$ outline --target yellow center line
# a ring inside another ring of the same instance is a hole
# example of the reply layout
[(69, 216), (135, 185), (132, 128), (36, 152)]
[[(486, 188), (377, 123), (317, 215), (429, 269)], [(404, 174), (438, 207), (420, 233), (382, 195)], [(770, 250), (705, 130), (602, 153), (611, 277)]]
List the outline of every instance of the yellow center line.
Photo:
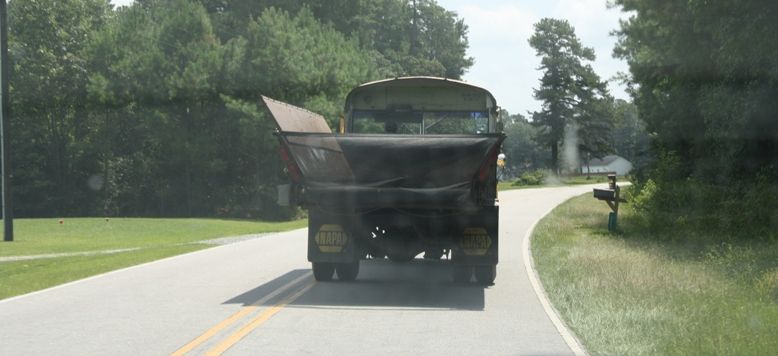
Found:
[(207, 331), (170, 355), (177, 356), (181, 356), (191, 351), (201, 344), (209, 339), (223, 329), (232, 324), (246, 315), (256, 310), (259, 307), (251, 306), (245, 307)]
[(258, 315), (245, 326), (224, 340), (205, 354), (209, 356), (222, 354), (239, 341), (289, 304), (301, 296), (312, 287), (314, 286), (315, 282), (311, 282), (296, 293), (288, 297), (282, 301)]
[(214, 326), (190, 342), (174, 352), (170, 355), (177, 356), (181, 356), (191, 351), (214, 336), (220, 331), (233, 324), (237, 321), (257, 310), (262, 304), (284, 292), (302, 280), (311, 276), (310, 271), (284, 285), (248, 306), (243, 307), (243, 308)]

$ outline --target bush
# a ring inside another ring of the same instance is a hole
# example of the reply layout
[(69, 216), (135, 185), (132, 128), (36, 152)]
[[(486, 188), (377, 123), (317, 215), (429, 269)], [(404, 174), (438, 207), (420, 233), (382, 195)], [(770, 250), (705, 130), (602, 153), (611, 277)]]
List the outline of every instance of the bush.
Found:
[(653, 209), (652, 204), (657, 188), (655, 182), (650, 179), (641, 186), (635, 185), (631, 186), (627, 191), (628, 192), (627, 197), (628, 201), (632, 204), (633, 208), (638, 214), (645, 215), (652, 212)]
[(715, 185), (692, 179), (677, 181), (648, 180), (644, 183), (630, 188), (627, 195), (628, 200), (638, 214), (636, 222), (645, 224), (654, 231), (663, 231), (668, 233), (656, 235), (677, 238), (685, 238), (683, 231), (694, 231), (704, 238), (708, 236), (728, 236), (732, 239), (763, 240), (773, 240), (778, 238), (778, 202), (775, 198), (778, 194), (778, 186), (765, 176), (761, 176), (751, 179), (743, 179), (727, 185)]
[(516, 181), (511, 185), (516, 186), (540, 185), (545, 182), (547, 176), (547, 172), (543, 170), (536, 170), (522, 173)]

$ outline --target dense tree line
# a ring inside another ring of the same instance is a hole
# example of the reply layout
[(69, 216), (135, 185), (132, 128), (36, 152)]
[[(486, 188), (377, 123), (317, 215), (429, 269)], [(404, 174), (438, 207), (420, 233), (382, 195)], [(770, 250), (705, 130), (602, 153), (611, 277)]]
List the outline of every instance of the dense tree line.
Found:
[(633, 175), (644, 171), (652, 162), (652, 151), (650, 145), (650, 138), (646, 129), (646, 125), (639, 115), (637, 107), (634, 103), (619, 99), (615, 99), (611, 110), (611, 114), (613, 118), (613, 125), (611, 133), (610, 145), (613, 153), (625, 158), (632, 163), (634, 168)]
[[(583, 167), (587, 164), (586, 158), (601, 158), (606, 155), (613, 154), (623, 157), (632, 163), (637, 170), (634, 172), (640, 172), (652, 162), (652, 152), (649, 142), (649, 136), (645, 128), (645, 123), (639, 118), (636, 105), (621, 99), (617, 99), (609, 102), (612, 106), (603, 108), (601, 120), (609, 124), (603, 126), (601, 130), (589, 132), (597, 135), (605, 147), (595, 156), (582, 149), (576, 145), (579, 150), (579, 162)], [(547, 142), (543, 142), (545, 128), (519, 114), (512, 114), (503, 109), (501, 116), (504, 126), (503, 131), (507, 137), (503, 144), (502, 151), (507, 156), (505, 178), (517, 177), (524, 173), (541, 169), (551, 170), (551, 151)], [(582, 172), (586, 173), (585, 166)]]
[(778, 2), (765, 0), (661, 2), (642, 0), (616, 0), (616, 4), (632, 14), (618, 32), (619, 43), (614, 53), (629, 63), (635, 104), (651, 135), (658, 160), (639, 185), (643, 188), (639, 203), (655, 226), (674, 226), (665, 222), (670, 219), (677, 224), (693, 224), (703, 230), (727, 231), (740, 236), (757, 237), (774, 236), (778, 222), (778, 204), (775, 199), (778, 192), (778, 88), (778, 49), (775, 45), (775, 35), (778, 31)]
[(274, 206), (274, 186), (284, 179), (277, 157), (273, 126), (258, 103), (259, 94), (266, 95), (323, 113), (334, 122), (338, 118), (345, 93), (354, 86), (366, 81), (401, 75), (432, 75), (459, 78), (474, 61), (467, 56), (467, 27), (455, 13), (445, 10), (433, 0), (284, 1), (274, 0), (137, 0), (132, 6), (115, 9), (105, 0), (40, 1), (16, 0), (9, 3), (11, 79), (14, 194), (17, 216), (100, 215), (208, 216), (217, 214), (281, 218), (293, 213)]
[(506, 172), (505, 177), (516, 177), (526, 172), (549, 167), (550, 153), (547, 146), (538, 144), (537, 139), (539, 135), (539, 130), (537, 126), (532, 124), (524, 115), (518, 114), (511, 114), (503, 109), (501, 114), (501, 118), (504, 124), (503, 131), (507, 137), (503, 144), (502, 150), (506, 157)]

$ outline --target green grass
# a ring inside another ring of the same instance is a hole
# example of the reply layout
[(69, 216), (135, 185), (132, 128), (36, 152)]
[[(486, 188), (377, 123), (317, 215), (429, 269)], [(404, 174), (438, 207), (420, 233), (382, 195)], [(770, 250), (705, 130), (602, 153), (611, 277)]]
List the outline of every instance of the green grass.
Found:
[[(532, 241), (534, 259), (543, 284), (552, 302), (591, 354), (652, 354), (703, 355), (707, 354), (758, 355), (774, 354), (778, 345), (778, 242), (745, 242), (730, 239), (726, 236), (701, 238), (693, 232), (679, 230), (675, 236), (655, 236), (640, 225), (634, 223), (629, 205), (623, 205), (620, 214), (620, 232), (613, 234), (607, 233), (607, 205), (586, 195), (563, 204), (538, 224)], [(703, 242), (712, 240), (732, 242), (714, 244)]]
[[(607, 177), (603, 176), (598, 176), (592, 175), (588, 180), (585, 175), (583, 176), (561, 177), (560, 178), (554, 177), (548, 178), (544, 184), (534, 185), (514, 185), (514, 181), (506, 181), (498, 182), (498, 191), (518, 189), (527, 189), (558, 186), (573, 185), (581, 185), (602, 183), (604, 185), (607, 181)], [(622, 177), (617, 181), (622, 182), (626, 181), (626, 179)]]
[(20, 219), (14, 220), (15, 233), (14, 242), (0, 244), (0, 257), (12, 256), (94, 251), (129, 248), (144, 248), (191, 243), (219, 237), (288, 230), (307, 226), (305, 220), (286, 222), (264, 222), (206, 219), (165, 219), (143, 218), (112, 218), (108, 220), (97, 218), (65, 218), (62, 225), (58, 223), (59, 219)]
[[(306, 220), (277, 223), (207, 219), (181, 219), (113, 218), (107, 221), (100, 218), (67, 218), (59, 225), (59, 219), (16, 219), (14, 242), (0, 242), (0, 299), (35, 291), (63, 283), (118, 269), (209, 247), (202, 241), (221, 237), (290, 230), (307, 226)], [(1, 262), (4, 257), (95, 252), (89, 256), (70, 256)], [(119, 249), (137, 249), (130, 251), (107, 254), (99, 253)]]
[(6, 298), (31, 292), (107, 272), (193, 251), (210, 247), (204, 244), (188, 244), (190, 245), (162, 246), (116, 254), (39, 259), (13, 262), (0, 262), (0, 269), (2, 273), (0, 277), (0, 299)]
[(607, 183), (607, 176), (597, 175), (592, 175), (588, 178), (584, 175), (581, 176), (577, 176), (565, 177), (560, 178), (562, 184), (569, 185), (580, 185), (600, 183)]
[(518, 189), (523, 189), (541, 187), (539, 186), (513, 186), (512, 183), (514, 182), (506, 181), (501, 181), (503, 182), (498, 182), (497, 189), (499, 191), (511, 190)]

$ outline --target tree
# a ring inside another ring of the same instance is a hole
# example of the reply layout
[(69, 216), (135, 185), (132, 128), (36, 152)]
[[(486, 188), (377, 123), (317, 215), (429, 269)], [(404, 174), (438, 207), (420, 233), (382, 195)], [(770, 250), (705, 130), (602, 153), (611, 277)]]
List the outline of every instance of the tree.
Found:
[(580, 159), (588, 165), (590, 158), (601, 158), (612, 152), (611, 139), (613, 126), (613, 100), (608, 93), (604, 82), (601, 82), (590, 66), (586, 64), (583, 68), (583, 77), (579, 82), (577, 96), (579, 100), (573, 122), (577, 131), (577, 146)]
[(645, 123), (639, 118), (637, 108), (633, 103), (620, 99), (616, 99), (613, 104), (614, 127), (612, 133), (612, 147), (614, 153), (632, 162), (634, 167), (638, 169), (645, 168), (650, 160), (649, 143), (649, 137), (645, 127)]
[(112, 10), (108, 0), (76, 0), (63, 2), (16, 0), (10, 4), (13, 106), (17, 119), (12, 121), (18, 216), (82, 215), (208, 216), (218, 214), (246, 217), (284, 218), (295, 212), (275, 206), (275, 185), (286, 180), (276, 150), (275, 126), (257, 100), (263, 94), (325, 114), (333, 127), (342, 111), (342, 101), (348, 91), (359, 83), (404, 74), (460, 75), (473, 63), (466, 55), (466, 25), (455, 15), (430, 0), (418, 0), (415, 7), (403, 0), (310, 1), (286, 0), (137, 0), (130, 6)]
[(504, 133), (507, 136), (501, 151), (507, 155), (506, 166), (509, 173), (515, 175), (519, 175), (524, 172), (545, 167), (548, 155), (548, 151), (545, 145), (538, 145), (535, 139), (537, 135), (538, 128), (530, 123), (523, 115), (519, 114), (512, 115), (504, 110), (500, 114), (504, 123)]
[(467, 26), (455, 12), (446, 10), (433, 0), (323, 0), (301, 1), (277, 0), (237, 0), (233, 1), (215, 0), (199, 0), (211, 14), (220, 37), (224, 41), (240, 36), (244, 36), (249, 22), (259, 17), (267, 10), (273, 8), (295, 14), (304, 9), (311, 12), (318, 22), (330, 26), (347, 37), (355, 39), (363, 51), (372, 52), (377, 62), (384, 61), (384, 72), (389, 76), (422, 75), (442, 76), (459, 79), (474, 62), (466, 53), (468, 47)]
[(181, 215), (210, 215), (218, 211), (244, 217), (248, 215), (278, 218), (291, 212), (275, 206), (275, 185), (284, 180), (276, 150), (275, 125), (259, 106), (258, 97), (263, 94), (323, 113), (334, 123), (338, 118), (342, 99), (353, 85), (380, 77), (373, 56), (361, 50), (355, 40), (349, 40), (330, 26), (320, 24), (306, 8), (293, 15), (283, 10), (268, 8), (261, 16), (246, 23), (244, 34), (221, 43), (211, 25), (210, 16), (200, 4), (184, 0), (166, 0), (140, 3), (122, 12), (91, 46), (94, 71), (90, 78), (90, 92), (105, 140), (102, 168), (107, 182), (104, 198), (113, 211), (123, 214)]
[(772, 1), (718, 2), (711, 3), (699, 0), (657, 6), (654, 2), (638, 0), (620, 0), (615, 3), (636, 14), (620, 25), (618, 46), (613, 53), (628, 62), (635, 89), (635, 102), (649, 132), (655, 133), (655, 143), (660, 150), (674, 153), (680, 160), (676, 174), (681, 177), (694, 177), (704, 182), (723, 184), (754, 176), (760, 171), (778, 166), (778, 125), (774, 119), (778, 114), (778, 103), (774, 99), (778, 93), (778, 72), (770, 68), (778, 67), (778, 48), (773, 44), (778, 25), (772, 19), (778, 12), (778, 3)]
[[(412, 49), (409, 54), (413, 56), (440, 63), (444, 69), (442, 76), (450, 78), (459, 79), (464, 75), (465, 70), (473, 65), (473, 58), (467, 56), (466, 51), (469, 45), (467, 38), (467, 25), (459, 18), (455, 12), (449, 11), (440, 6), (433, 0), (419, 0), (412, 3), (415, 21), (412, 21), (411, 31), (416, 34), (411, 36), (412, 42), (415, 38), (417, 43), (412, 43)], [(423, 71), (409, 74), (429, 75), (430, 74)]]
[(106, 0), (40, 1), (16, 0), (9, 3), (11, 75), (11, 103), (14, 116), (10, 126), (14, 134), (10, 137), (15, 153), (14, 165), (16, 206), (16, 214), (20, 216), (66, 214), (84, 214), (97, 193), (89, 188), (90, 177), (96, 170), (96, 153), (90, 148), (95, 137), (93, 128), (86, 111), (86, 89), (89, 70), (84, 52), (85, 44), (104, 24), (110, 9)]
[(342, 101), (350, 89), (360, 83), (382, 77), (373, 56), (361, 50), (355, 40), (346, 38), (330, 26), (319, 23), (313, 16), (310, 10), (304, 9), (293, 15), (283, 10), (271, 8), (263, 12), (261, 16), (249, 23), (245, 39), (238, 39), (242, 50), (230, 83), (230, 88), (224, 92), (228, 110), (249, 127), (241, 132), (241, 142), (245, 143), (244, 158), (254, 170), (250, 175), (253, 179), (242, 186), (251, 187), (254, 201), (262, 201), (264, 206), (280, 209), (274, 206), (276, 185), (287, 180), (282, 174), (277, 153), (277, 140), (273, 135), (275, 125), (258, 104), (257, 97), (259, 93), (321, 113), (329, 120), (331, 127), (335, 127), (342, 110)]
[[(108, 123), (103, 127), (115, 142), (127, 142), (128, 146), (119, 146), (104, 156), (103, 171), (116, 175), (122, 172), (123, 181), (111, 175), (106, 178), (109, 182), (134, 186), (123, 190), (136, 198), (124, 197), (121, 201), (138, 203), (126, 207), (132, 210), (146, 212), (156, 210), (157, 214), (186, 215), (203, 215), (210, 211), (211, 197), (225, 163), (223, 157), (219, 157), (220, 139), (218, 132), (221, 107), (216, 79), (220, 77), (222, 65), (221, 47), (213, 33), (207, 14), (200, 5), (184, 0), (170, 0), (136, 5), (122, 13), (117, 23), (94, 44), (94, 50), (112, 57), (109, 62), (103, 57), (93, 56), (97, 70), (91, 77), (91, 94), (104, 106), (119, 106), (122, 112), (117, 115), (106, 114), (100, 117)], [(140, 130), (114, 131), (115, 125), (135, 126)], [(143, 162), (147, 162), (143, 170), (132, 170)], [(108, 188), (119, 188), (112, 184)]]
[(538, 137), (539, 142), (548, 146), (551, 152), (551, 167), (554, 171), (559, 172), (559, 148), (565, 137), (565, 132), (577, 138), (581, 145), (567, 148), (574, 151), (580, 148), (588, 152), (598, 155), (607, 151), (607, 146), (601, 137), (607, 137), (609, 128), (607, 112), (604, 108), (609, 98), (605, 85), (584, 61), (593, 61), (595, 57), (593, 49), (583, 46), (575, 34), (573, 27), (565, 20), (545, 18), (535, 25), (535, 33), (529, 40), (530, 45), (534, 48), (541, 59), (540, 69), (544, 71), (539, 87), (534, 92), (535, 98), (543, 102), (541, 111), (533, 113), (533, 123), (541, 128)]
[(778, 206), (774, 197), (778, 192), (778, 104), (778, 47), (774, 46), (777, 29), (778, 2), (762, 0), (736, 2), (695, 0), (661, 3), (644, 0), (618, 0), (614, 2), (632, 14), (616, 33), (620, 39), (613, 54), (629, 62), (634, 101), (641, 118), (645, 123), (658, 157), (646, 177), (654, 182), (644, 191), (645, 213), (656, 226), (669, 226), (668, 221), (688, 221), (696, 231), (715, 230), (718, 237), (722, 231), (746, 238), (775, 237)]

